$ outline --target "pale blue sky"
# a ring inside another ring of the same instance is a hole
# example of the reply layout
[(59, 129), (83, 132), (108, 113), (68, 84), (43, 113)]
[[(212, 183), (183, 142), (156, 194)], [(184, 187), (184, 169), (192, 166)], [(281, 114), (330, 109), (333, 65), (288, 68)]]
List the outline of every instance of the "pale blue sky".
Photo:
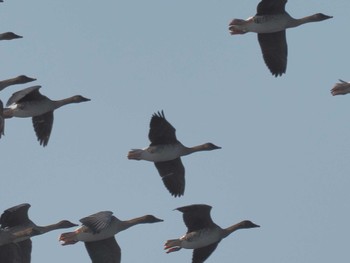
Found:
[[(287, 74), (275, 79), (264, 64), (255, 34), (229, 36), (228, 23), (234, 18), (245, 18), (254, 15), (258, 1), (223, 0), (219, 2), (205, 0), (91, 1), (8, 0), (0, 5), (1, 32), (12, 31), (25, 38), (17, 40), (0, 42), (1, 69), (0, 80), (23, 74), (37, 78), (36, 82), (7, 88), (1, 92), (0, 97), (5, 102), (14, 91), (33, 85), (42, 85), (41, 92), (54, 100), (78, 94), (91, 98), (91, 102), (67, 106), (56, 111), (53, 130), (47, 148), (39, 147), (30, 119), (11, 119), (6, 122), (5, 136), (0, 141), (1, 171), (0, 211), (23, 202), (31, 203), (30, 216), (37, 224), (43, 225), (66, 219), (76, 222), (83, 217), (102, 210), (111, 210), (122, 220), (150, 213), (164, 219), (163, 223), (138, 226), (118, 234), (116, 238), (122, 249), (122, 262), (191, 262), (191, 249), (168, 254), (163, 251), (164, 240), (178, 237), (187, 232), (180, 213), (172, 210), (177, 207), (197, 203), (213, 205), (212, 218), (222, 228), (247, 218), (262, 226), (258, 229), (242, 230), (223, 240), (207, 262), (329, 263), (349, 261), (350, 183), (350, 95), (332, 97), (329, 91), (338, 79), (350, 80), (348, 53), (350, 39), (348, 35), (350, 2), (346, 0), (332, 1), (288, 1), (287, 11), (296, 18), (320, 12), (335, 18), (287, 31), (289, 50)], [(220, 146), (222, 150), (193, 154), (182, 159), (186, 169), (186, 188), (184, 198), (173, 198), (168, 194), (152, 162), (126, 160), (128, 149), (147, 146), (149, 121), (152, 114), (161, 109), (177, 131), (177, 137), (188, 147), (210, 141)], [(33, 238), (32, 263), (90, 262), (83, 244), (61, 247), (57, 238), (64, 229)]]

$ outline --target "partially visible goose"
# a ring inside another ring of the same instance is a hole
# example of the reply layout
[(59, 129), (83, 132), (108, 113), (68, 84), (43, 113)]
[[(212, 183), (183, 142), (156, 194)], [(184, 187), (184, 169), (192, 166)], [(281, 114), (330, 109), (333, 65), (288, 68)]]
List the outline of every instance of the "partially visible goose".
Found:
[(338, 95), (344, 95), (348, 93), (350, 93), (350, 82), (342, 81), (344, 80), (339, 79), (340, 82), (335, 84), (333, 88), (331, 89), (331, 93), (333, 96)]
[(216, 248), (221, 240), (225, 238), (235, 231), (241, 229), (255, 228), (260, 226), (255, 224), (250, 221), (246, 220), (223, 229), (212, 221), (210, 214), (211, 206), (203, 204), (195, 204), (175, 209), (183, 213), (183, 220), (188, 229), (187, 233), (179, 239), (174, 239), (166, 241), (164, 249), (169, 253), (180, 250), (181, 248), (194, 249), (192, 259), (192, 263), (203, 263), (212, 253)]
[(12, 40), (14, 39), (23, 38), (23, 37), (16, 34), (12, 32), (4, 32), (6, 33), (1, 33), (0, 36), (0, 40)]
[(230, 34), (244, 34), (248, 32), (253, 32), (258, 33), (258, 39), (263, 55), (264, 60), (271, 73), (276, 77), (281, 75), (286, 72), (287, 62), (287, 54), (286, 29), (296, 27), (306, 23), (322, 21), (333, 17), (319, 13), (298, 19), (292, 18), (285, 10), (285, 6), (288, 0), (262, 0), (257, 7), (257, 13), (256, 15), (245, 20), (239, 19), (234, 19), (229, 25)]
[(171, 194), (176, 197), (184, 194), (185, 184), (185, 169), (181, 161), (180, 157), (199, 151), (208, 151), (222, 148), (211, 143), (207, 143), (192, 147), (187, 147), (181, 144), (176, 138), (175, 129), (166, 119), (163, 112), (153, 113), (150, 123), (150, 128), (148, 136), (151, 143), (149, 147), (142, 149), (132, 149), (128, 154), (126, 158), (136, 160), (146, 160), (154, 163), (162, 179), (164, 184)]
[(1, 100), (0, 101), (0, 139), (3, 134), (4, 136), (4, 127), (5, 123), (4, 125), (3, 109), (3, 104)]
[(9, 99), (7, 103), (7, 108), (4, 109), (4, 118), (19, 117), (32, 117), (33, 126), (37, 136), (37, 138), (41, 145), (46, 146), (49, 140), (52, 128), (53, 122), (53, 111), (67, 104), (84, 102), (91, 100), (79, 95), (73, 96), (65, 99), (59, 100), (52, 100), (45, 96), (40, 93), (39, 90), (42, 86), (33, 86), (14, 93)]
[(159, 219), (152, 215), (147, 215), (124, 221), (115, 217), (111, 211), (103, 211), (81, 219), (80, 221), (83, 225), (73, 232), (64, 233), (58, 238), (62, 245), (67, 245), (74, 244), (80, 241), (84, 242), (88, 253), (93, 263), (121, 263), (121, 250), (114, 236), (116, 234), (137, 224), (162, 222), (164, 220)]
[(14, 78), (4, 80), (0, 81), (0, 91), (11, 85), (22, 84), (37, 80), (35, 78), (31, 78), (24, 75), (21, 75)]
[(1, 263), (8, 263), (12, 262), (29, 263), (31, 258), (32, 243), (30, 238), (34, 236), (39, 235), (58, 229), (69, 228), (77, 225), (67, 220), (63, 220), (57, 223), (45, 226), (38, 226), (31, 221), (28, 216), (28, 210), (31, 205), (25, 203), (10, 208), (4, 211), (0, 218), (0, 222), (1, 226), (0, 231), (0, 253)]

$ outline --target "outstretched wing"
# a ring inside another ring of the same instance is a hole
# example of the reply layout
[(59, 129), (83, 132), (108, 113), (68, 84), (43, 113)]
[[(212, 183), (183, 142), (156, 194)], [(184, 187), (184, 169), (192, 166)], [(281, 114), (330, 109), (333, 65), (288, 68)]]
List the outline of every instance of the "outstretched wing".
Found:
[(175, 197), (180, 196), (184, 194), (185, 184), (185, 169), (180, 158), (178, 158), (173, 160), (161, 162), (156, 162), (154, 163), (159, 173), (162, 178), (164, 184), (170, 193)]
[(207, 246), (196, 249), (194, 249), (192, 259), (192, 263), (203, 263), (214, 251), (218, 245), (220, 241), (215, 243), (214, 243)]
[(258, 34), (258, 39), (261, 49), (265, 63), (271, 72), (275, 77), (279, 76), (286, 72), (287, 64), (287, 55), (288, 51), (286, 39), (286, 31), (284, 30), (279, 32)]
[(37, 138), (40, 143), (40, 145), (42, 145), (45, 147), (48, 143), (52, 129), (54, 117), (53, 112), (52, 110), (41, 115), (36, 116), (32, 117), (32, 121), (33, 125)]
[(21, 102), (21, 100), (29, 101), (36, 100), (40, 100), (46, 97), (41, 94), (40, 95), (39, 89), (42, 87), (38, 85), (36, 86), (34, 86), (23, 89), (12, 94), (12, 95), (9, 99), (6, 104), (6, 106), (8, 106), (14, 103)]
[(196, 205), (191, 205), (182, 207), (175, 209), (183, 213), (183, 218), (184, 222), (188, 229), (187, 233), (188, 233), (199, 230), (204, 228), (208, 228), (216, 224), (211, 220), (210, 210), (211, 212), (211, 206), (203, 204), (194, 204)]
[(162, 110), (161, 112), (155, 113), (152, 116), (150, 123), (150, 128), (148, 137), (151, 142), (151, 146), (163, 144), (169, 144), (176, 143), (178, 142), (176, 138), (175, 129), (165, 118), (164, 112)]
[(92, 263), (120, 263), (121, 261), (121, 250), (119, 246), (114, 237), (113, 237), (97, 241), (89, 242), (85, 242), (85, 246), (90, 257), (92, 261)]
[(257, 9), (257, 15), (267, 15), (282, 14), (286, 12), (285, 10), (285, 6), (287, 2), (287, 0), (263, 0), (258, 4)]

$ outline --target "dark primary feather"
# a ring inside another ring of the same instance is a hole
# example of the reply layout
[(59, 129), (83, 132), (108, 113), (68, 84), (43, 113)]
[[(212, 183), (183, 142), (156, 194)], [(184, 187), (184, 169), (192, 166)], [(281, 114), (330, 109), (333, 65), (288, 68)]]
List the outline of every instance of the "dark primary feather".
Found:
[(214, 251), (217, 247), (220, 241), (218, 241), (218, 242), (210, 244), (210, 245), (196, 249), (194, 249), (192, 259), (192, 263), (203, 263)]
[(52, 111), (44, 113), (44, 114), (32, 117), (32, 121), (33, 125), (37, 138), (40, 143), (40, 145), (46, 146), (48, 143), (52, 129), (54, 118), (53, 110)]
[(151, 142), (150, 146), (165, 144), (169, 144), (176, 143), (178, 142), (176, 138), (175, 129), (165, 118), (164, 112), (162, 111), (163, 112), (154, 113), (152, 116), (150, 123), (149, 139)]
[(262, 52), (265, 63), (273, 75), (277, 77), (277, 76), (281, 75), (286, 72), (287, 64), (287, 55), (288, 51), (286, 39), (286, 30), (273, 33), (268, 33), (258, 34), (258, 39)]
[(287, 2), (287, 0), (263, 0), (258, 4), (257, 9), (257, 14), (255, 15), (268, 15), (281, 14), (285, 13), (285, 6)]
[(14, 226), (26, 224), (31, 222), (28, 216), (28, 211), (30, 207), (30, 204), (25, 203), (10, 208), (5, 210), (1, 216), (0, 219), (0, 223), (2, 228), (9, 227), (14, 227)]
[(170, 193), (175, 197), (180, 196), (184, 194), (185, 184), (185, 169), (180, 158), (178, 158), (173, 160), (161, 162), (155, 162), (154, 164), (162, 178), (164, 184)]
[(183, 213), (183, 220), (188, 229), (188, 233), (199, 230), (201, 229), (210, 227), (215, 224), (212, 220), (210, 215), (211, 207), (212, 206), (201, 204), (199, 205), (193, 205), (181, 207), (176, 209), (177, 210)]
[(35, 101), (40, 100), (47, 97), (42, 95), (39, 91), (39, 89), (42, 87), (40, 86), (33, 86), (16, 92), (12, 94), (12, 95), (7, 102), (6, 106), (7, 105), (8, 106), (14, 103), (25, 101)]
[(121, 250), (119, 246), (114, 237), (113, 237), (102, 240), (90, 242), (85, 242), (85, 246), (90, 257), (92, 261), (92, 263), (120, 263), (121, 261)]

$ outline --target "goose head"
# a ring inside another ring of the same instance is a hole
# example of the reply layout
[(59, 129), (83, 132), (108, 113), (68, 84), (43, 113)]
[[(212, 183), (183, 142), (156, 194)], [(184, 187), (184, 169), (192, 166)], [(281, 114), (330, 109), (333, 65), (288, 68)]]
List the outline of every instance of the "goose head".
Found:
[(244, 229), (253, 228), (260, 227), (259, 225), (255, 224), (252, 222), (248, 220), (245, 220), (239, 223), (239, 228)]
[(19, 75), (17, 78), (18, 82), (23, 83), (25, 83), (37, 80), (36, 78), (31, 78), (24, 75)]
[(23, 38), (23, 37), (16, 34), (12, 32), (8, 32), (1, 34), (1, 39), (4, 40), (10, 40), (14, 39)]
[(322, 13), (319, 13), (312, 15), (313, 20), (316, 21), (322, 21), (328, 19), (333, 18), (333, 16), (329, 16)]
[(86, 98), (80, 95), (76, 95), (72, 97), (71, 98), (71, 102), (73, 103), (77, 103), (84, 102), (92, 100), (87, 98)]
[(150, 223), (163, 222), (164, 220), (158, 218), (152, 215), (147, 215), (145, 216), (144, 217), (143, 222), (146, 223)]
[(76, 226), (78, 226), (78, 224), (75, 224), (67, 220), (63, 220), (59, 222), (58, 223), (57, 225), (63, 228), (68, 228)]
[(221, 147), (217, 146), (212, 143), (206, 143), (204, 144), (203, 145), (203, 150), (210, 151), (210, 150), (221, 149)]

